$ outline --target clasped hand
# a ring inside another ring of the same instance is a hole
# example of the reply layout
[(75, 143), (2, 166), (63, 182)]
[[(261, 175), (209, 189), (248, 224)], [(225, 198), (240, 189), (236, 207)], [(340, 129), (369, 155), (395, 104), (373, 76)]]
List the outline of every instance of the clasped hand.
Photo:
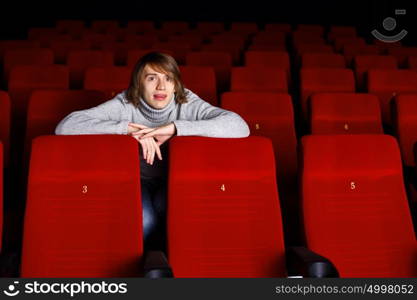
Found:
[(146, 126), (139, 124), (133, 123), (129, 123), (128, 128), (128, 134), (135, 138), (141, 145), (144, 159), (146, 160), (148, 164), (153, 165), (155, 154), (157, 155), (158, 159), (162, 160), (162, 154), (161, 156), (160, 146), (169, 139), (175, 134), (176, 130), (174, 123), (171, 123), (160, 127), (154, 128), (150, 128)]

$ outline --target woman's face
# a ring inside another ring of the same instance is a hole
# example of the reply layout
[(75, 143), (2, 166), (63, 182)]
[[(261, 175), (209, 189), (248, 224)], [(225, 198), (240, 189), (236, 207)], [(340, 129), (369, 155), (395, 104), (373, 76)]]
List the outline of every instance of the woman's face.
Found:
[(172, 98), (175, 91), (175, 84), (173, 79), (170, 75), (161, 73), (155, 70), (151, 66), (146, 65), (144, 69), (144, 73), (142, 85), (143, 91), (143, 98), (147, 104), (156, 109), (161, 109), (168, 105)]

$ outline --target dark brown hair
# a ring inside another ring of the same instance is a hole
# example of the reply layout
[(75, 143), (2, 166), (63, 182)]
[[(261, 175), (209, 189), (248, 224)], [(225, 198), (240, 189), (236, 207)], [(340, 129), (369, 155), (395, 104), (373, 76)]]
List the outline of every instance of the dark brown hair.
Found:
[(139, 59), (134, 68), (132, 72), (131, 79), (129, 86), (127, 90), (126, 95), (127, 100), (137, 107), (139, 106), (140, 100), (142, 96), (142, 80), (144, 76), (144, 68), (148, 66), (159, 72), (166, 74), (173, 77), (175, 88), (175, 100), (179, 103), (186, 103), (187, 101), (185, 93), (184, 86), (181, 80), (181, 76), (178, 65), (173, 57), (167, 54), (162, 53), (158, 52), (150, 52)]

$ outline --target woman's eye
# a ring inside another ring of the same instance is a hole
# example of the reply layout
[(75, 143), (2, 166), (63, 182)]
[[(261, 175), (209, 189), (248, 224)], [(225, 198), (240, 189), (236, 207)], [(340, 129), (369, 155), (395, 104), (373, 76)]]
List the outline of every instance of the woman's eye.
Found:
[(171, 77), (167, 76), (166, 79), (166, 81), (170, 82), (172, 80)]
[(152, 76), (148, 76), (147, 80), (148, 78), (148, 81), (153, 81), (155, 78)]

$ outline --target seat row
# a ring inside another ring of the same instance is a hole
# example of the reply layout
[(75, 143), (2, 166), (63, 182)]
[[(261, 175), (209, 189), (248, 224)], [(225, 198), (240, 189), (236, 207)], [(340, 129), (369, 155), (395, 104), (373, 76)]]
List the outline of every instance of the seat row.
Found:
[[(8, 85), (8, 91), (11, 97), (14, 111), (23, 118), (26, 111), (28, 99), (32, 90), (46, 88), (53, 88), (68, 89), (70, 73), (67, 66), (47, 65), (49, 66), (17, 66), (12, 69)], [(300, 102), (304, 119), (307, 120), (307, 101), (313, 93), (322, 92), (356, 92), (356, 84), (353, 70), (343, 68), (302, 68), (300, 72)], [(411, 92), (417, 92), (417, 72), (412, 70), (376, 69), (371, 68), (365, 75), (366, 91), (379, 97), (384, 123), (391, 124), (389, 101), (398, 93)], [(230, 91), (288, 92), (288, 72), (284, 69), (276, 67), (270, 67), (254, 65), (246, 67), (232, 67), (230, 78)], [(129, 84), (131, 69), (124, 67), (93, 67), (87, 69), (84, 81), (84, 88), (105, 91), (110, 98), (120, 91), (126, 89)], [(208, 102), (217, 105), (218, 101), (218, 93), (216, 77), (216, 73), (213, 67), (203, 66), (181, 66), (180, 68), (185, 86), (191, 89)], [(363, 76), (362, 70), (358, 70), (359, 74)]]
[[(302, 212), (305, 246), (285, 249), (272, 143), (265, 137), (252, 137), (240, 139), (224, 139), (197, 137), (177, 137), (170, 141), (167, 230), (168, 240), (167, 259), (160, 259), (159, 269), (171, 270), (175, 277), (276, 277), (289, 275), (359, 277), (415, 277), (417, 273), (415, 263), (417, 246), (403, 181), (400, 152), (396, 140), (389, 135), (312, 135), (301, 138), (301, 199), (299, 204)], [(20, 273), (21, 277), (121, 277), (138, 276), (146, 256), (142, 244), (139, 155), (138, 143), (132, 137), (115, 135), (45, 136), (34, 139), (32, 146)], [(304, 263), (302, 273), (297, 267)]]
[[(283, 68), (290, 74), (290, 69), (307, 68), (345, 68), (349, 67), (346, 63), (345, 57), (340, 54), (326, 53), (305, 53), (300, 55), (300, 61), (299, 66), (295, 66), (296, 62), (292, 64), (288, 53), (281, 51), (260, 51), (250, 50), (244, 52), (244, 59), (243, 66), (255, 66), (259, 65)], [(146, 49), (126, 50), (122, 58), (123, 64), (115, 64), (115, 53), (111, 51), (85, 50), (70, 50), (65, 53), (65, 65), (69, 67), (70, 71), (71, 82), (75, 86), (81, 86), (87, 67), (96, 67), (125, 66), (132, 68), (141, 57), (153, 49)], [(183, 63), (180, 65), (201, 65), (215, 67), (216, 74), (219, 78), (219, 82), (223, 84), (230, 75), (230, 70), (234, 65), (231, 53), (224, 51), (186, 51), (181, 54)], [(3, 64), (3, 72), (5, 80), (8, 80), (11, 69), (16, 66), (23, 65), (53, 65), (56, 60), (54, 60), (54, 52), (50, 49), (24, 49), (22, 50), (9, 50), (5, 52)], [(386, 55), (355, 55), (352, 59), (352, 67), (355, 71), (358, 85), (361, 89), (365, 89), (364, 79), (364, 75), (366, 71), (372, 68), (385, 69), (398, 69), (398, 62), (394, 56)], [(417, 69), (417, 56), (408, 56), (408, 68), (413, 70)], [(179, 56), (174, 52), (163, 48), (160, 50), (177, 57)]]

